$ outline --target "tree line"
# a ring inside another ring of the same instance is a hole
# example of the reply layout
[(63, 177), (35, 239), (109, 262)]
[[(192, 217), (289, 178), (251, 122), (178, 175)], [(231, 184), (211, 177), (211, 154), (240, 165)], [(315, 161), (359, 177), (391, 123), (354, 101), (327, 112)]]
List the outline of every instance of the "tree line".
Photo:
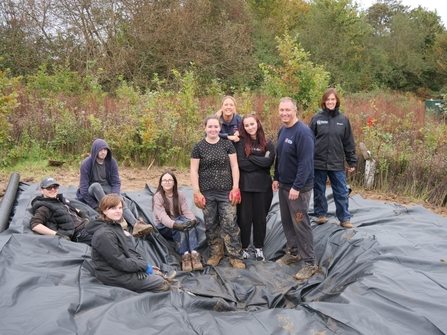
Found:
[(379, 0), (364, 11), (353, 0), (218, 0), (44, 0), (5, 0), (0, 3), (0, 55), (3, 59), (0, 66), (12, 76), (35, 76), (42, 67), (50, 72), (64, 65), (81, 77), (93, 76), (104, 91), (112, 92), (124, 81), (143, 90), (153, 90), (161, 83), (175, 83), (175, 71), (182, 73), (193, 70), (204, 96), (217, 85), (228, 93), (261, 87), (265, 78), (264, 68), (279, 66), (284, 59), (277, 45), (276, 37), (290, 36), (297, 41), (310, 62), (323, 68), (329, 75), (329, 86), (340, 86), (346, 92), (370, 91), (377, 88), (415, 92), (426, 97), (444, 93), (447, 87), (447, 32), (436, 12), (420, 7), (412, 9), (397, 0)]

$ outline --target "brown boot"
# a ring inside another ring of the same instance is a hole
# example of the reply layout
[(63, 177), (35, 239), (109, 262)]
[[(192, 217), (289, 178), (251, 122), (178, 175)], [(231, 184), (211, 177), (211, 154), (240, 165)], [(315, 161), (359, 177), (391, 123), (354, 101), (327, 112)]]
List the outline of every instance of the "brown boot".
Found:
[(216, 255), (211, 255), (208, 260), (207, 263), (207, 264), (215, 267), (216, 266), (217, 266), (223, 257), (223, 255), (222, 254), (218, 254)]
[(327, 221), (326, 217), (324, 216), (319, 216), (317, 219), (317, 224), (322, 225), (320, 224), (325, 224)]
[(242, 260), (238, 259), (236, 259), (230, 258), (230, 265), (234, 268), (241, 269), (245, 269), (246, 267)]
[(145, 235), (147, 235), (151, 233), (153, 229), (153, 226), (149, 224), (147, 224), (141, 219), (143, 218), (139, 218), (139, 220), (135, 223), (133, 227), (133, 231), (132, 235), (135, 237), (141, 237)]
[(124, 230), (128, 228), (128, 224), (126, 220), (125, 221), (124, 217), (122, 217), (119, 223), (120, 223), (120, 224)]
[(203, 266), (201, 262), (200, 255), (199, 253), (192, 253), (191, 255), (191, 259), (193, 271), (199, 271), (203, 270)]
[(341, 222), (340, 225), (345, 228), (353, 228), (352, 223), (351, 225), (350, 221), (343, 221), (345, 222)]
[(182, 271), (189, 272), (193, 271), (191, 259), (191, 254), (187, 253), (189, 254), (184, 254), (182, 257)]

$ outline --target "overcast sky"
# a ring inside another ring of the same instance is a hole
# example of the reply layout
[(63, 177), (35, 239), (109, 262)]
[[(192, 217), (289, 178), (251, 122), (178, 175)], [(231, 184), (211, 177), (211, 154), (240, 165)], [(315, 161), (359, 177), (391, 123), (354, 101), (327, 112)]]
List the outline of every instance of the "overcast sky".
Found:
[[(432, 11), (436, 10), (438, 15), (440, 16), (443, 24), (447, 28), (447, 0), (402, 0), (402, 5), (411, 7), (411, 9), (417, 8), (420, 4), (424, 8)], [(378, 1), (374, 0), (355, 0), (365, 9), (369, 7), (374, 3)]]

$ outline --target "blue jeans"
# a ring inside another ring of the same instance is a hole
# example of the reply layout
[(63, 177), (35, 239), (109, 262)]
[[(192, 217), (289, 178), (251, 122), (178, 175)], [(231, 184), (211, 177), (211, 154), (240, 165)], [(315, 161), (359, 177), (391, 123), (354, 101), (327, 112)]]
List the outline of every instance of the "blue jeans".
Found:
[(317, 216), (327, 216), (328, 206), (325, 194), (327, 177), (329, 178), (332, 188), (336, 210), (336, 215), (340, 222), (350, 221), (349, 202), (349, 191), (346, 184), (346, 176), (344, 171), (332, 171), (320, 170), (314, 169), (314, 211)]
[[(161, 223), (157, 223), (157, 228), (160, 234), (165, 238), (170, 239), (174, 241), (177, 252), (181, 255), (188, 251), (190, 252), (196, 249), (198, 245), (198, 232), (196, 228), (194, 228), (188, 231), (180, 231), (169, 228), (165, 226)], [(180, 221), (187, 222), (188, 220), (185, 216), (180, 216), (172, 219), (175, 221), (179, 220)]]

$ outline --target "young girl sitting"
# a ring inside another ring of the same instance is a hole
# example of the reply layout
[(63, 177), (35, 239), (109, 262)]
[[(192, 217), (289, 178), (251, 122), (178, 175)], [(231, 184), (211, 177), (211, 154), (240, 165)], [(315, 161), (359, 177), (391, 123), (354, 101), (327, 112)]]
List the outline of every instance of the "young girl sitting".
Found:
[(196, 228), (197, 222), (195, 216), (189, 208), (184, 194), (178, 190), (177, 180), (173, 172), (167, 171), (160, 176), (158, 187), (153, 198), (153, 203), (156, 226), (161, 235), (168, 239), (172, 239), (175, 243), (177, 251), (182, 257), (182, 271), (190, 271), (203, 270), (203, 266), (200, 259), (200, 254), (195, 250), (198, 246), (198, 233)]
[(169, 290), (171, 285), (162, 275), (159, 268), (150, 264), (138, 253), (133, 248), (133, 243), (130, 234), (123, 229), (120, 223), (123, 213), (124, 202), (120, 196), (116, 194), (108, 194), (103, 197), (99, 205), (100, 217), (97, 219), (89, 222), (86, 226), (87, 231), (92, 235), (92, 250), (91, 254), (95, 275), (100, 281), (106, 285), (122, 287), (139, 293), (149, 291), (156, 292), (160, 292)]

